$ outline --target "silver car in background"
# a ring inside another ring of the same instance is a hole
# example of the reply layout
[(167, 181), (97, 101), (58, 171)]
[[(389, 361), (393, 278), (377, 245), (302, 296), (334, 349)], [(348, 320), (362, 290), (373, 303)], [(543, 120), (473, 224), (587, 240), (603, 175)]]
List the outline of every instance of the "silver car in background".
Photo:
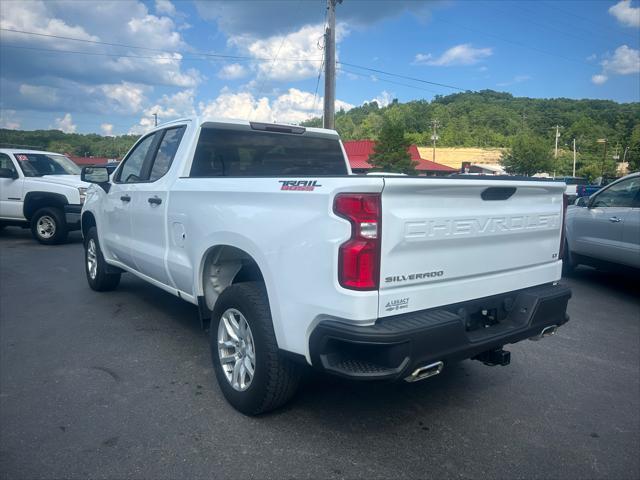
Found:
[(579, 264), (598, 266), (603, 263), (612, 263), (640, 269), (640, 172), (628, 175), (610, 184), (588, 198), (579, 198), (574, 206), (569, 207), (566, 218), (566, 237), (564, 249), (564, 261), (565, 271), (570, 271)]

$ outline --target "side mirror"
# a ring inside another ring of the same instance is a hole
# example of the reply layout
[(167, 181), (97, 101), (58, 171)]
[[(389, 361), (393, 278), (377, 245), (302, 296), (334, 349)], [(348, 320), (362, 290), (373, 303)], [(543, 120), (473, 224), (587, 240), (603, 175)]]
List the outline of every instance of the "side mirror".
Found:
[(83, 167), (81, 174), (81, 180), (85, 182), (91, 183), (102, 184), (109, 182), (109, 173), (107, 167)]
[(81, 180), (85, 182), (98, 184), (104, 191), (108, 193), (110, 189), (111, 184), (109, 182), (109, 173), (107, 167), (83, 167), (81, 173)]
[(589, 197), (583, 197), (578, 197), (575, 201), (574, 205), (580, 207), (585, 207), (588, 205), (588, 201)]
[(19, 178), (17, 171), (11, 169), (5, 168), (0, 168), (0, 178), (6, 178), (15, 179)]

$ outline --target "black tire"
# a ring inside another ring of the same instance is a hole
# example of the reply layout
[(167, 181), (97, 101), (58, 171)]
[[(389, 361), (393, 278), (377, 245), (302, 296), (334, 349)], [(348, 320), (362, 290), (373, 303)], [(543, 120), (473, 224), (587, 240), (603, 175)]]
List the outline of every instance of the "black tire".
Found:
[(62, 210), (56, 207), (46, 207), (37, 210), (31, 219), (31, 231), (34, 238), (42, 244), (49, 245), (59, 244), (65, 242), (68, 236), (68, 229), (64, 213)]
[(568, 242), (565, 239), (565, 243), (563, 253), (563, 259), (562, 270), (563, 276), (568, 276), (574, 273), (575, 269), (578, 266), (575, 262), (575, 257), (570, 250)]
[[(112, 273), (108, 271), (110, 267), (106, 263), (102, 254), (98, 238), (96, 227), (91, 227), (85, 236), (84, 243), (85, 250), (84, 257), (85, 270), (88, 283), (91, 288), (96, 291), (107, 291), (114, 290), (119, 284), (122, 273)], [(92, 244), (95, 258), (95, 273), (92, 274), (89, 261), (91, 248)]]
[[(219, 386), (228, 402), (237, 410), (246, 415), (256, 415), (276, 409), (289, 401), (296, 391), (301, 377), (301, 366), (282, 356), (278, 349), (272, 322), (267, 294), (264, 285), (259, 282), (247, 282), (233, 285), (224, 290), (220, 296), (213, 311), (210, 332), (211, 353), (213, 366)], [(235, 309), (244, 316), (252, 334), (255, 353), (255, 365), (254, 374), (246, 390), (240, 391), (232, 386), (223, 369), (218, 348), (218, 330), (222, 315), (230, 309)]]

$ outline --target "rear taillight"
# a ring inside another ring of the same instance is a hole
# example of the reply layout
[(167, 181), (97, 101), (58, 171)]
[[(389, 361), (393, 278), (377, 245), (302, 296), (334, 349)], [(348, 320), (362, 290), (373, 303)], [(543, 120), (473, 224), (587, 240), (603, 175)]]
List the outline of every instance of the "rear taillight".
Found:
[(377, 290), (379, 285), (380, 257), (381, 209), (381, 199), (379, 194), (355, 194), (348, 193), (336, 195), (333, 212), (351, 222), (351, 236), (349, 240), (341, 245), (339, 251), (338, 277), (340, 285), (345, 288), (357, 290)]
[(561, 229), (562, 227), (561, 234), (561, 238), (559, 250), (559, 259), (562, 259), (564, 254), (565, 241), (565, 237), (566, 231), (565, 232), (566, 225), (565, 227), (566, 221), (566, 215), (568, 204), (568, 196), (565, 194), (563, 194), (563, 209), (562, 220)]

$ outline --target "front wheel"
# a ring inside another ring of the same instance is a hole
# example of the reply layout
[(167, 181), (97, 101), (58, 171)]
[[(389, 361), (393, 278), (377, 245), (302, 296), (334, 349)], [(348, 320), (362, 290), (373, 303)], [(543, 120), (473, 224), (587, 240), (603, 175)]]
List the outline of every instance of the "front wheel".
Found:
[(85, 239), (85, 268), (87, 280), (91, 288), (96, 291), (106, 291), (113, 290), (119, 285), (121, 273), (112, 273), (108, 271), (109, 268), (105, 261), (100, 248), (96, 226), (89, 229)]
[(61, 209), (54, 207), (45, 207), (36, 211), (31, 220), (31, 228), (32, 234), (36, 240), (42, 244), (49, 245), (62, 243), (66, 241), (68, 234), (68, 230), (64, 214)]
[(210, 330), (211, 354), (214, 369), (219, 386), (228, 402), (237, 410), (247, 415), (255, 415), (275, 409), (286, 403), (295, 394), (300, 378), (300, 368), (279, 352), (271, 318), (268, 300), (264, 285), (258, 282), (246, 282), (230, 286), (220, 295), (213, 312)]

